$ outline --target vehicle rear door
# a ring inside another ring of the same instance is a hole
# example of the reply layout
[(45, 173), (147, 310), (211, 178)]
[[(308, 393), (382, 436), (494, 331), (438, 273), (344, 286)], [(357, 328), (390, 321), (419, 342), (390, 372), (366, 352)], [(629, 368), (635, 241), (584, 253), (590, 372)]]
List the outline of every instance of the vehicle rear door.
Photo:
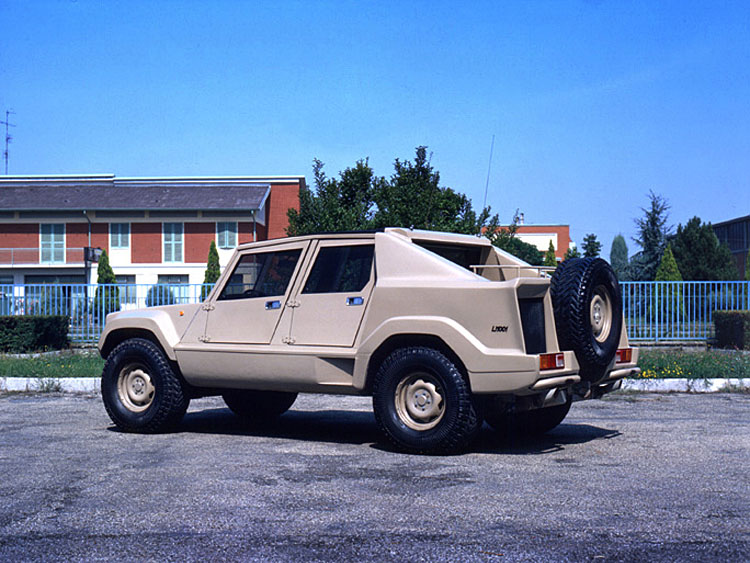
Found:
[(294, 309), (291, 325), (291, 342), (295, 345), (307, 345), (352, 347), (365, 312), (375, 282), (374, 261), (374, 243), (372, 239), (354, 240), (321, 240), (314, 252), (311, 268), (307, 268), (307, 276), (298, 283), (293, 303)]

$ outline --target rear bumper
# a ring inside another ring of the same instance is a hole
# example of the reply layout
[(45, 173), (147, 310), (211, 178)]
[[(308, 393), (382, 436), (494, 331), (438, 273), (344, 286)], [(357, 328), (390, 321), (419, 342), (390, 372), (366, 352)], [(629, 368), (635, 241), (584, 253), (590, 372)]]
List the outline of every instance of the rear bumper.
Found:
[[(582, 382), (579, 373), (580, 368), (573, 351), (565, 351), (565, 369), (558, 370), (540, 371), (538, 368), (534, 370), (509, 372), (468, 372), (472, 392), (478, 394), (515, 394), (519, 395), (532, 394), (557, 388), (569, 387)], [(636, 376), (642, 370), (633, 364), (629, 364), (621, 367), (613, 365), (604, 377), (593, 385), (599, 386), (606, 386), (623, 378)], [(536, 359), (535, 365), (539, 366), (538, 355)]]

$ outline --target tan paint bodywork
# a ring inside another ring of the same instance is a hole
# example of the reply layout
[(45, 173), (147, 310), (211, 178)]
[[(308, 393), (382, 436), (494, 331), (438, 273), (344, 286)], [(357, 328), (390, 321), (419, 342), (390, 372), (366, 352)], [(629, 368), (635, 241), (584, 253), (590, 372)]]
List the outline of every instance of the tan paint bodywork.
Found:
[[(391, 337), (401, 335), (426, 335), (441, 339), (464, 364), (473, 392), (527, 394), (545, 388), (545, 380), (562, 387), (577, 380), (578, 365), (573, 352), (565, 352), (565, 368), (540, 373), (538, 356), (525, 354), (518, 297), (542, 297), (544, 301), (546, 351), (558, 351), (549, 287), (549, 277), (490, 244), (485, 238), (388, 228), (382, 233), (323, 235), (274, 240), (240, 246), (204, 304), (160, 307), (110, 314), (98, 347), (102, 350), (108, 337), (118, 330), (136, 328), (153, 332), (170, 359), (176, 360), (186, 381), (198, 387), (231, 388), (358, 394), (366, 392), (370, 357)], [(265, 310), (265, 298), (220, 301), (216, 299), (242, 254), (296, 248), (303, 250), (294, 275), (281, 302), (279, 310)], [(301, 293), (319, 247), (347, 244), (375, 244), (375, 257), (371, 281), (357, 293), (307, 294)], [(482, 250), (482, 265), (505, 267), (483, 269), (483, 278), (411, 242), (415, 240), (479, 246)], [(353, 307), (346, 305), (346, 297), (360, 297), (363, 304)], [(635, 368), (638, 352), (635, 348), (632, 362), (617, 369)], [(623, 329), (619, 347), (629, 346)], [(492, 331), (495, 325), (508, 326), (507, 331)]]

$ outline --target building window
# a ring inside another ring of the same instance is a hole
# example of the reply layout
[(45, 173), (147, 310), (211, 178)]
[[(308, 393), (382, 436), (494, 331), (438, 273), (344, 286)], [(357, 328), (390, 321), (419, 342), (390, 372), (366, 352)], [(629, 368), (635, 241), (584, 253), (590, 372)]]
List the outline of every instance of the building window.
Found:
[(112, 223), (110, 226), (110, 247), (113, 249), (123, 249), (129, 247), (129, 223)]
[(164, 262), (183, 262), (183, 223), (163, 223), (164, 241)]
[(165, 292), (169, 294), (169, 303), (185, 303), (189, 302), (189, 292), (190, 288), (188, 275), (180, 275), (166, 274), (164, 275), (158, 275), (157, 281), (158, 285), (163, 286), (163, 293)]
[(137, 302), (136, 287), (136, 275), (116, 275), (115, 277), (117, 285), (122, 285), (119, 295), (121, 304), (134, 304)]
[(65, 224), (40, 224), (41, 242), (41, 263), (65, 263)]
[(218, 247), (224, 249), (232, 249), (237, 246), (237, 222), (217, 222), (217, 231)]

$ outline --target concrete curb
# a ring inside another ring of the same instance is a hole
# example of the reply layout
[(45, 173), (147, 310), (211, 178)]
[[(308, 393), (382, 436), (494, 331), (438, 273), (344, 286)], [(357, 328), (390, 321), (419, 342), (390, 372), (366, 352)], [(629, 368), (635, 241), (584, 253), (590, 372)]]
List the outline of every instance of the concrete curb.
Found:
[(674, 379), (624, 379), (621, 389), (628, 390), (646, 392), (675, 392), (698, 393), (708, 393), (724, 391), (750, 390), (750, 379), (729, 378), (697, 379), (676, 378)]
[(79, 394), (100, 394), (101, 379), (97, 377), (63, 378), (8, 377), (0, 377), (0, 392), (61, 392)]
[[(714, 379), (623, 379), (622, 390), (659, 393), (668, 392), (697, 393), (708, 393), (724, 391), (750, 391), (750, 379), (733, 379), (718, 378)], [(78, 394), (100, 394), (100, 378), (63, 378), (59, 379), (49, 378), (0, 377), (0, 392), (60, 392)]]

